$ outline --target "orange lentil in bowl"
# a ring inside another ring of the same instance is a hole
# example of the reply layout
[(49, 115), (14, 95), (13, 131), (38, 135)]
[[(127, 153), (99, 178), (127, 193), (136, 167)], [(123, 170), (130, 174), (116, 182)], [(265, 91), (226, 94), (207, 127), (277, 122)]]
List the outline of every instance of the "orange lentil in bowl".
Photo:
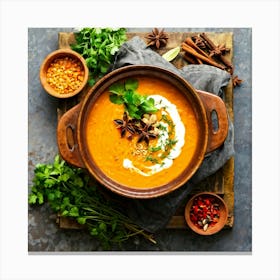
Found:
[(78, 89), (81, 85), (84, 79), (85, 72), (82, 63), (76, 59), (71, 57), (67, 57), (57, 58), (52, 62), (50, 64), (48, 68), (46, 73), (47, 81), (52, 88), (59, 93), (64, 94), (73, 92)]

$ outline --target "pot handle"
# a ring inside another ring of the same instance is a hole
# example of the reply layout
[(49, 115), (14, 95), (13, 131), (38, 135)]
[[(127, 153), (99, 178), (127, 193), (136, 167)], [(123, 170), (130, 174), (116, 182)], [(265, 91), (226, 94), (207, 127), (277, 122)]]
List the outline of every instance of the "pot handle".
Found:
[[(222, 99), (218, 96), (201, 90), (196, 90), (200, 97), (203, 103), (206, 110), (206, 114), (208, 123), (208, 142), (207, 146), (206, 153), (209, 153), (213, 151), (223, 144), (227, 136), (228, 132), (228, 119), (227, 110), (225, 104)], [(213, 121), (213, 116), (215, 116), (217, 120), (216, 126), (214, 126)]]
[(57, 131), (57, 142), (60, 155), (65, 161), (74, 166), (81, 168), (85, 167), (80, 154), (77, 138), (77, 123), (78, 117), (80, 110), (80, 104), (78, 104), (65, 113), (63, 115), (58, 122)]

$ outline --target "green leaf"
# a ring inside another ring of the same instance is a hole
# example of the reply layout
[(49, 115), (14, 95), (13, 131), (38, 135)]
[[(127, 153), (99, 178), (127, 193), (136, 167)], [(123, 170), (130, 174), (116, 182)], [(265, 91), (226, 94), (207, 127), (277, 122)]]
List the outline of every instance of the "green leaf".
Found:
[(46, 189), (46, 194), (49, 201), (53, 201), (58, 200), (61, 198), (61, 194), (60, 190), (56, 189), (55, 190), (49, 189), (47, 191)]
[(69, 212), (69, 216), (74, 217), (78, 217), (79, 215), (79, 211), (78, 207), (75, 206), (71, 208)]
[(90, 232), (91, 235), (96, 236), (99, 234), (98, 230), (96, 228), (92, 228)]
[(111, 94), (109, 97), (111, 102), (115, 104), (118, 104), (119, 105), (124, 103), (124, 100), (122, 96), (114, 95), (116, 94)]
[(144, 106), (148, 108), (154, 108), (154, 103), (155, 105), (154, 99), (150, 98), (148, 98), (143, 102), (142, 106)]
[(50, 167), (48, 164), (45, 168), (44, 173), (44, 174), (47, 179), (50, 175)]
[(145, 104), (142, 104), (141, 108), (143, 112), (144, 111), (146, 113), (155, 113), (159, 110), (155, 107), (149, 106)]
[(138, 109), (138, 107), (133, 104), (127, 104), (127, 111), (128, 113), (132, 118), (141, 119), (141, 114)]
[(37, 195), (36, 195), (33, 193), (32, 192), (29, 196), (29, 203), (32, 204), (36, 204), (37, 200)]
[(153, 105), (155, 104), (154, 99), (150, 98), (148, 99), (146, 99), (141, 105), (142, 110), (147, 113), (155, 113), (159, 110)]
[(108, 70), (108, 65), (103, 63), (100, 65), (100, 70), (102, 74), (106, 74)]
[(113, 55), (119, 50), (119, 47), (117, 46), (116, 46), (112, 47), (112, 49), (110, 50), (110, 54)]
[(62, 193), (61, 192), (60, 190), (56, 190), (53, 192), (55, 196), (55, 198), (61, 198)]
[(49, 193), (48, 196), (47, 196), (49, 201), (51, 201), (55, 199), (55, 194), (53, 193)]
[(60, 159), (59, 155), (56, 155), (54, 161), (54, 165), (53, 163), (54, 167), (56, 167), (60, 165)]
[(44, 202), (44, 197), (42, 193), (40, 192), (37, 193), (38, 202), (39, 204), (43, 204)]
[(126, 90), (123, 96), (124, 103), (131, 105), (134, 105), (134, 99), (133, 97), (134, 95), (133, 91), (129, 90), (127, 92)]
[(65, 207), (69, 205), (71, 205), (70, 202), (70, 198), (68, 197), (64, 197), (62, 201), (63, 208), (64, 207)]
[(118, 95), (123, 95), (124, 91), (124, 86), (123, 84), (118, 82), (119, 83), (115, 83), (110, 86), (109, 89), (110, 92), (115, 94)]
[(63, 216), (68, 216), (69, 212), (68, 210), (64, 210), (61, 214)]
[(139, 94), (133, 94), (132, 99), (132, 103), (137, 106), (139, 106), (145, 101), (145, 97)]
[(37, 177), (33, 178), (38, 180), (39, 178), (39, 180), (44, 179), (45, 179), (45, 176), (47, 176), (43, 173), (37, 170), (36, 172), (35, 170), (36, 176)]
[(58, 179), (59, 180), (63, 182), (67, 182), (69, 180), (70, 176), (70, 175), (66, 173), (61, 175), (60, 175)]
[(88, 83), (91, 88), (95, 83), (96, 82), (95, 79), (91, 78), (92, 79), (89, 79)]
[(86, 224), (87, 218), (85, 217), (78, 217), (77, 220), (78, 223), (83, 225)]
[(45, 186), (48, 188), (50, 188), (56, 184), (56, 179), (50, 178), (49, 178), (45, 180)]
[(130, 90), (135, 91), (138, 87), (138, 80), (131, 78), (130, 78), (126, 80), (125, 83), (125, 88), (126, 90)]
[(102, 221), (99, 225), (99, 229), (102, 231), (107, 231), (107, 227), (105, 223), (103, 222)]
[(75, 177), (73, 183), (75, 186), (79, 187), (83, 187), (84, 183), (82, 179), (83, 178), (77, 177)]

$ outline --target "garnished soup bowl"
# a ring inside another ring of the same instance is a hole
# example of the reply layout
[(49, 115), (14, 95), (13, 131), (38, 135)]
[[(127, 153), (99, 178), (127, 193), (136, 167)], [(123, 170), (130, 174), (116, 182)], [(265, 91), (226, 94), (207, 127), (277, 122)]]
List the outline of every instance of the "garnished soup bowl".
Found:
[[(226, 108), (222, 99), (213, 94), (197, 90), (183, 78), (168, 70), (154, 66), (146, 65), (134, 65), (120, 68), (109, 73), (96, 83), (94, 87), (90, 89), (81, 102), (65, 113), (59, 121), (57, 129), (57, 141), (60, 154), (63, 159), (74, 166), (84, 168), (104, 186), (120, 195), (133, 198), (152, 198), (164, 195), (171, 192), (185, 184), (194, 174), (200, 166), (205, 156), (222, 145), (228, 133), (228, 121)], [(218, 127), (214, 128), (211, 115), (214, 111), (217, 117)]]

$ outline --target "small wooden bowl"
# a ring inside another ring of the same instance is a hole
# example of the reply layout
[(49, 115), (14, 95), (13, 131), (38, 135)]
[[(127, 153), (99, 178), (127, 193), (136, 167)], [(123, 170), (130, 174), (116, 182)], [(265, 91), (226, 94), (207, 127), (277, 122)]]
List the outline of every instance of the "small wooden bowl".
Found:
[[(227, 221), (228, 215), (228, 208), (225, 202), (220, 196), (215, 194), (216, 193), (208, 192), (202, 192), (193, 196), (187, 203), (185, 209), (185, 219), (188, 225), (192, 230), (198, 234), (203, 235), (211, 235), (216, 233), (220, 231), (225, 225)], [(218, 204), (219, 210), (219, 218), (217, 222), (213, 226), (209, 223), (206, 230), (205, 230), (199, 226), (194, 224), (194, 223), (191, 219), (191, 213), (192, 207), (194, 203), (198, 198), (200, 198), (204, 199), (209, 198), (213, 200), (213, 204)]]
[[(40, 81), (43, 87), (47, 93), (55, 97), (60, 98), (67, 98), (72, 97), (76, 95), (81, 92), (86, 85), (88, 80), (89, 71), (84, 58), (78, 53), (70, 49), (60, 49), (52, 52), (48, 55), (46, 57), (42, 63), (40, 69)], [(59, 58), (63, 58), (65, 57), (69, 57), (77, 60), (82, 64), (84, 72), (84, 78), (80, 86), (75, 90), (68, 93), (60, 93), (56, 91), (53, 87), (51, 87), (47, 80), (47, 71), (50, 65), (55, 59)]]

